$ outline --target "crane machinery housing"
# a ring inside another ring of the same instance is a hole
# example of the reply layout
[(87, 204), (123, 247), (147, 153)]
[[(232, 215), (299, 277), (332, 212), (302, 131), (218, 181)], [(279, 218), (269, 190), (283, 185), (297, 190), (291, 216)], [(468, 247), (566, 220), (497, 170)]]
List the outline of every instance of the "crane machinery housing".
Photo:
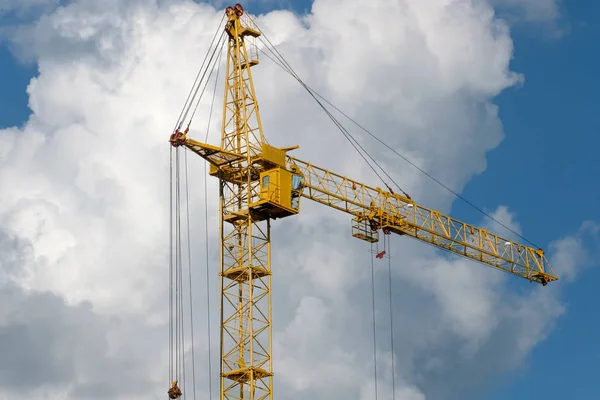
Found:
[[(209, 175), (219, 179), (220, 235), (220, 399), (273, 399), (273, 379), (272, 354), (271, 221), (300, 213), (300, 199), (305, 198), (349, 214), (352, 218), (352, 236), (371, 243), (379, 241), (379, 233), (404, 235), (492, 267), (543, 285), (558, 279), (541, 249), (519, 244), (415, 203), (408, 195), (395, 194), (388, 185), (387, 190), (361, 183), (294, 157), (288, 153), (296, 147), (277, 148), (265, 142), (251, 71), (258, 63), (258, 53), (249, 48), (248, 41), (265, 35), (245, 13), (241, 5), (237, 4), (224, 12), (225, 27), (222, 33), (222, 46), (226, 46), (226, 68), (221, 135), (219, 147), (188, 138), (189, 125), (185, 130), (181, 119), (168, 140), (174, 148), (183, 147), (205, 159), (210, 165)], [(175, 379), (173, 384), (176, 394), (171, 399), (182, 396)]]

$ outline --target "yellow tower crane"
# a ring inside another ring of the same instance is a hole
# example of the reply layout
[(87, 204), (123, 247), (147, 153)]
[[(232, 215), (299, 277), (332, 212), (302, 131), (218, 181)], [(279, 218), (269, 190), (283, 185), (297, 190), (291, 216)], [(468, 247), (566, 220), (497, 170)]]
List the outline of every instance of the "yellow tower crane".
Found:
[(350, 214), (353, 218), (353, 236), (371, 243), (378, 241), (379, 231), (408, 236), (542, 285), (558, 279), (541, 250), (516, 243), (477, 227), (454, 219), (441, 213), (418, 205), (408, 196), (369, 186), (300, 160), (286, 153), (299, 147), (276, 148), (265, 142), (250, 68), (258, 64), (257, 58), (252, 56), (246, 45), (248, 38), (258, 38), (262, 33), (257, 27), (242, 23), (243, 7), (238, 4), (226, 9), (225, 39), (227, 43), (227, 53), (221, 144), (216, 146), (200, 142), (187, 137), (188, 130), (175, 129), (169, 141), (173, 147), (183, 146), (210, 162), (210, 175), (219, 178), (220, 214), (220, 234), (221, 319), (220, 335), (221, 376), (220, 399), (273, 399), (271, 283), (271, 220), (296, 215), (300, 210), (300, 197), (306, 198)]

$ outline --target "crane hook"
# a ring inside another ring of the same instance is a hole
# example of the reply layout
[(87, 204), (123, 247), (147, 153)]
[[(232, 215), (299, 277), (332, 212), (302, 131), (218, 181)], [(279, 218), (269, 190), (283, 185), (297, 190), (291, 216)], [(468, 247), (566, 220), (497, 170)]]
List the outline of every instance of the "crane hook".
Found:
[(178, 386), (178, 381), (173, 381), (172, 384), (171, 388), (169, 389), (167, 393), (168, 393), (170, 399), (177, 399), (181, 397), (182, 395), (182, 393), (179, 387)]

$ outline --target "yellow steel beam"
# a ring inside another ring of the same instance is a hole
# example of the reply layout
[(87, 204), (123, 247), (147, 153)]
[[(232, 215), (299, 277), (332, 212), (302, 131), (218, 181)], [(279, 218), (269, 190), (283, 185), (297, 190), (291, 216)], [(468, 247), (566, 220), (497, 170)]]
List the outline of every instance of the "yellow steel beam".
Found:
[(259, 33), (255, 30), (242, 25), (240, 19), (244, 12), (240, 4), (226, 9), (228, 19), (225, 29), (228, 36), (227, 63), (225, 80), (221, 148), (184, 138), (185, 146), (209, 161), (219, 173), (220, 186), (221, 236), (221, 379), (220, 399), (242, 399), (259, 400), (272, 398), (272, 355), (270, 232), (270, 220), (257, 220), (249, 210), (249, 204), (257, 201), (260, 195), (258, 176), (253, 166), (254, 160), (263, 153), (264, 139), (250, 67), (258, 63), (249, 54), (246, 44), (246, 37), (256, 37)]
[(419, 205), (409, 198), (378, 188), (374, 188), (292, 157), (288, 156), (289, 163), (296, 166), (303, 176), (303, 187), (302, 196), (353, 215), (357, 222), (368, 221), (373, 228), (410, 236), (438, 247), (527, 279), (544, 285), (558, 279), (542, 249), (537, 249), (520, 244), (491, 233), (486, 230), (460, 221)]

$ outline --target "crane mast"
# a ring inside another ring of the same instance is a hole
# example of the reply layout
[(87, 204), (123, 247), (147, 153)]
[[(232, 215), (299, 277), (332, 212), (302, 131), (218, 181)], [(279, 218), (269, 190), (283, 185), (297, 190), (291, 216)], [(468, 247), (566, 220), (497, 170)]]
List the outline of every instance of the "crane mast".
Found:
[(251, 67), (258, 64), (258, 60), (252, 57), (246, 45), (246, 38), (261, 36), (259, 31), (241, 23), (240, 18), (244, 12), (241, 4), (226, 8), (227, 22), (225, 28), (228, 39), (221, 146), (217, 147), (197, 142), (186, 137), (187, 132), (177, 131), (170, 139), (173, 146), (183, 145), (211, 162), (210, 175), (219, 177), (220, 215), (220, 258), (221, 296), (220, 313), (221, 399), (271, 399), (273, 374), (271, 353), (272, 347), (271, 302), (271, 266), (270, 219), (294, 214), (298, 211), (283, 207), (273, 207), (261, 200), (261, 174), (265, 171), (281, 171), (281, 182), (290, 184), (292, 176), (284, 170), (286, 157), (285, 151), (265, 144), (252, 78)]
[(378, 231), (410, 236), (438, 247), (544, 285), (557, 278), (541, 250), (514, 243), (481, 229), (417, 205), (409, 198), (365, 185), (292, 157), (286, 153), (299, 147), (276, 148), (270, 145), (264, 139), (251, 71), (258, 62), (247, 49), (246, 38), (261, 36), (260, 31), (241, 22), (244, 11), (240, 4), (226, 8), (227, 21), (225, 28), (228, 40), (221, 143), (219, 147), (187, 138), (187, 129), (183, 132), (177, 130), (169, 140), (174, 147), (183, 146), (210, 162), (209, 175), (219, 178), (220, 214), (220, 274), (221, 281), (220, 320), (220, 400), (241, 399), (260, 400), (273, 398), (271, 263), (271, 220), (296, 215), (300, 210), (300, 198), (304, 197), (350, 214), (354, 216), (353, 236), (369, 242), (378, 241)]

